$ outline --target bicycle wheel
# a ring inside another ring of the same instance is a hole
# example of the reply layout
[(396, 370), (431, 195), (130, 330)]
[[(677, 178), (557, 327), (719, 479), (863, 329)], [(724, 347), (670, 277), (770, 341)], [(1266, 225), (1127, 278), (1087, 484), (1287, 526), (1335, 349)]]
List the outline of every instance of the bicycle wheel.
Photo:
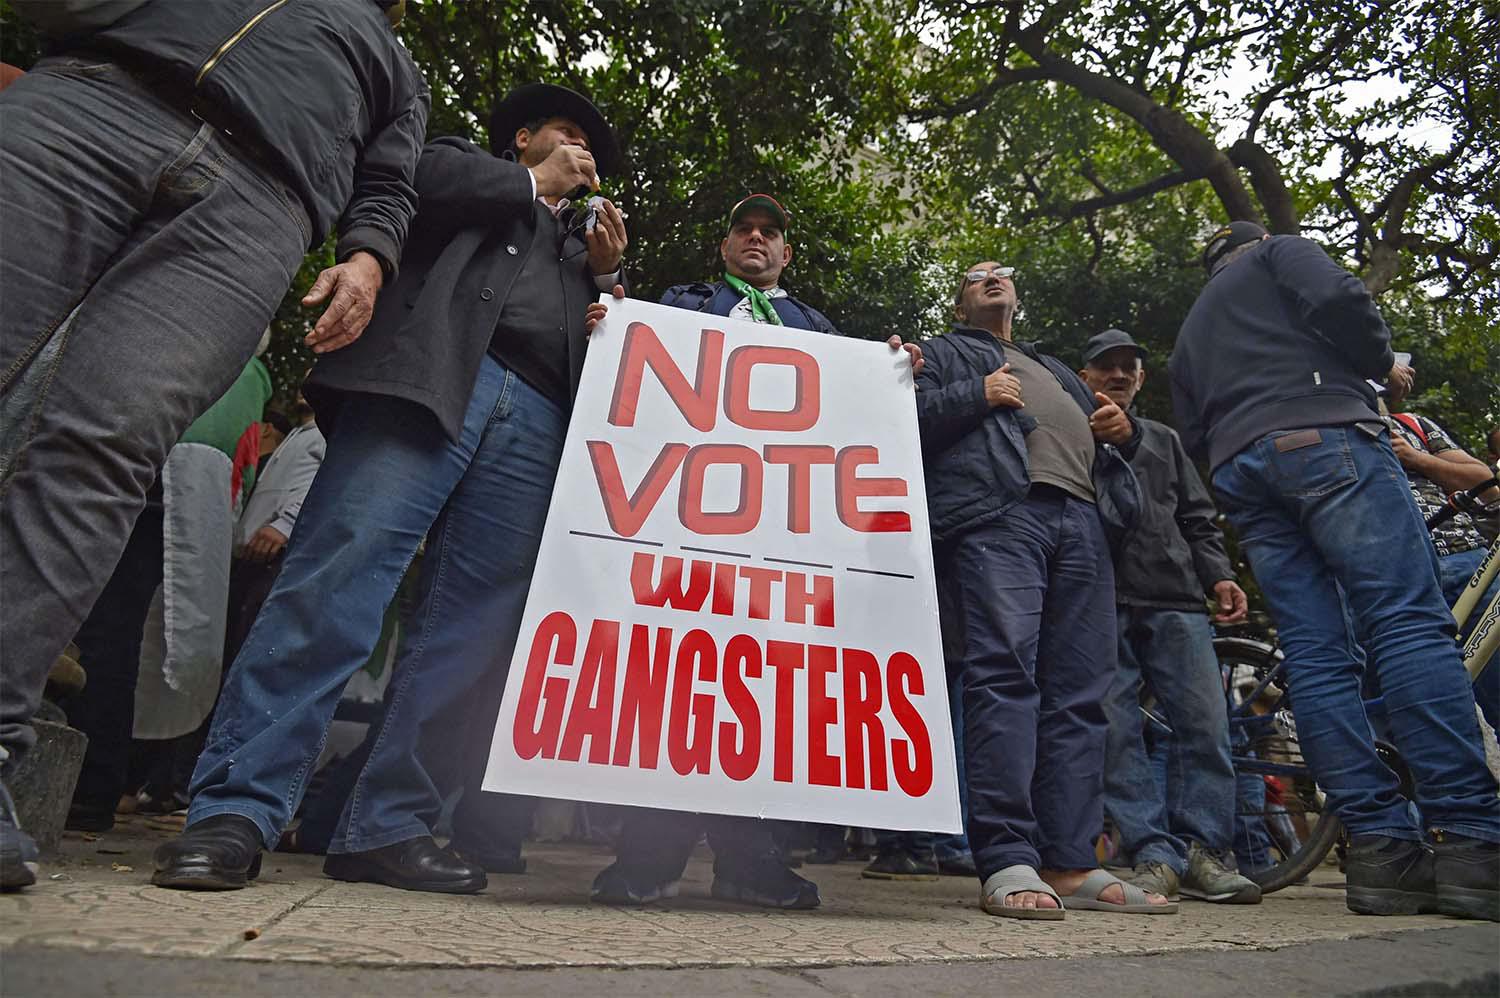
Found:
[(1317, 784), (1302, 753), (1290, 700), (1282, 677), (1280, 652), (1271, 645), (1245, 639), (1220, 637), (1214, 642), (1226, 680), (1233, 763), (1236, 777), (1235, 850), (1242, 873), (1257, 883), (1265, 895), (1300, 881), (1321, 865), (1342, 834), (1342, 825), (1327, 807), (1325, 794)]

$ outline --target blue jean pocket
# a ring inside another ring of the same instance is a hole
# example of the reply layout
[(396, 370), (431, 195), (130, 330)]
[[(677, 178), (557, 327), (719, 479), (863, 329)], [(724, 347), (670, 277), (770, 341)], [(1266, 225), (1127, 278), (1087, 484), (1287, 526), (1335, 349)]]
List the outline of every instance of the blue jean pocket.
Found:
[(1268, 468), (1279, 492), (1284, 496), (1308, 498), (1326, 495), (1358, 481), (1358, 474), (1351, 451), (1346, 427), (1325, 427), (1314, 429), (1286, 431), (1269, 434), (1261, 443)]

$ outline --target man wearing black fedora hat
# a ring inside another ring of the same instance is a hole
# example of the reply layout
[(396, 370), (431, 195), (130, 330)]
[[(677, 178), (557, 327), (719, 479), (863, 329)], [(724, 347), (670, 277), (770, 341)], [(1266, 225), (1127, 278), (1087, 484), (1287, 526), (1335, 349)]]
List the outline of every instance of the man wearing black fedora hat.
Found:
[(195, 771), (186, 831), (156, 852), (153, 882), (164, 887), (223, 889), (243, 886), (259, 869), (261, 847), (277, 843), (306, 787), (344, 683), (368, 659), (403, 572), (426, 538), (417, 592), (387, 693), (381, 727), (328, 847), (327, 875), (418, 890), (468, 894), (486, 887), (484, 866), (437, 846), (430, 835), (442, 804), (442, 772), (451, 772), (467, 726), (491, 724), (531, 576), (586, 345), (588, 304), (603, 290), (623, 295), (620, 272), (627, 240), (622, 213), (610, 202), (580, 200), (620, 167), (620, 151), (604, 116), (584, 96), (561, 87), (533, 83), (511, 92), (491, 113), (491, 153), (463, 139), (441, 138), (425, 146), (415, 180), (420, 203), (397, 278), (383, 290), (365, 336), (345, 350), (321, 357), (303, 390), (328, 438), (325, 459), (286, 548), (281, 574), (227, 678), (208, 743)]

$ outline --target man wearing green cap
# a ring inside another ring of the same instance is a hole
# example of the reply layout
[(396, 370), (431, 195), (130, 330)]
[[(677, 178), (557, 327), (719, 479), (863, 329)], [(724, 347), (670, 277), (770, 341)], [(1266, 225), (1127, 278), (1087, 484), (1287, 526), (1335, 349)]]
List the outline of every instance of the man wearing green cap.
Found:
[(785, 237), (791, 216), (771, 195), (752, 194), (738, 202), (731, 211), (729, 231), (719, 247), (725, 268), (720, 281), (673, 286), (662, 297), (663, 304), (774, 325), (786, 325), (834, 335), (842, 335), (824, 315), (794, 298), (778, 286), (779, 277), (792, 258), (792, 250)]
[[(711, 889), (714, 898), (782, 909), (811, 909), (821, 904), (817, 886), (791, 871), (772, 838), (770, 824), (760, 819), (731, 816), (709, 816), (639, 809), (627, 816), (619, 842), (616, 861), (597, 876), (590, 892), (595, 900), (615, 904), (644, 904), (674, 895), (692, 849), (705, 829), (715, 852), (714, 880)], [(773, 196), (753, 193), (736, 204), (730, 212), (728, 233), (719, 246), (725, 269), (720, 282), (677, 285), (668, 289), (660, 303), (755, 322), (839, 335), (839, 330), (821, 312), (795, 299), (779, 286), (779, 280), (793, 253), (785, 238), (791, 216)], [(921, 368), (921, 349), (892, 335), (887, 341), (893, 349), (906, 349), (916, 370)]]

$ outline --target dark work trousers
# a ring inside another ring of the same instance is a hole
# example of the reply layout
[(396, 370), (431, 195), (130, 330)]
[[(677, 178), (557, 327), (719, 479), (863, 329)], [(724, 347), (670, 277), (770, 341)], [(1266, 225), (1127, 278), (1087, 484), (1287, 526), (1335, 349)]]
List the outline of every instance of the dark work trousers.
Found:
[(1102, 774), (1106, 729), (1102, 702), (1117, 666), (1116, 623), (1111, 555), (1095, 507), (1050, 486), (1034, 485), (1028, 497), (995, 521), (966, 532), (944, 548), (939, 575), (958, 630), (968, 805), (967, 834), (981, 881), (1011, 864), (1050, 869), (1093, 869), (1097, 864), (1092, 842), (1102, 827)]
[(702, 814), (634, 807), (626, 812), (617, 849), (618, 860), (628, 869), (639, 872), (659, 884), (679, 879), (700, 836), (706, 831), (715, 856), (715, 873), (742, 868), (761, 856), (778, 852), (773, 836), (777, 823), (751, 817)]
[[(460, 760), (463, 791), (452, 817), (452, 845), (474, 859), (499, 861), (520, 859), (525, 838), (530, 835), (538, 798), (517, 795), (483, 792), (482, 784), (505, 687), (507, 671), (502, 665), (486, 672), (474, 686), (464, 728)], [(497, 659), (498, 663), (508, 663), (514, 648), (513, 640), (504, 644)]]
[(153, 597), (163, 578), (163, 512), (158, 481), (151, 491), (155, 498), (140, 513), (115, 569), (74, 639), (88, 680), (83, 690), (62, 704), (70, 725), (88, 736), (88, 745), (73, 798), (73, 807), (78, 811), (112, 816), (128, 782), (135, 699), (144, 626)]

